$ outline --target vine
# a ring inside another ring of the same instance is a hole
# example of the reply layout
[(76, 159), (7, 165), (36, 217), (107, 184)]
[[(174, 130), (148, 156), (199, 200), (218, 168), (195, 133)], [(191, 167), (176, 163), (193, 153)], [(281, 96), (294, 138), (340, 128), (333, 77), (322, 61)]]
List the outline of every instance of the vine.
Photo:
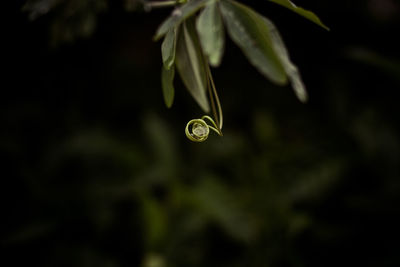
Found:
[[(252, 65), (263, 75), (272, 82), (280, 85), (284, 85), (290, 82), (298, 99), (304, 103), (307, 99), (307, 93), (297, 68), (290, 59), (289, 54), (281, 37), (274, 24), (268, 19), (244, 4), (231, 0), (179, 0), (171, 1), (167, 0), (162, 2), (147, 2), (146, 9), (170, 6), (175, 7), (172, 13), (160, 26), (157, 31), (154, 39), (157, 40), (165, 36), (161, 49), (163, 62), (162, 77), (162, 83), (164, 98), (167, 108), (172, 106), (175, 91), (173, 83), (176, 68), (185, 86), (202, 109), (207, 113), (212, 112), (213, 118), (208, 115), (204, 115), (199, 119), (190, 120), (187, 124), (185, 130), (186, 135), (191, 141), (200, 142), (207, 140), (211, 129), (222, 137), (223, 115), (221, 105), (209, 66), (218, 67), (224, 51), (225, 37), (225, 27), (230, 37), (241, 49)], [(283, 6), (299, 14), (324, 28), (329, 30), (314, 13), (298, 7), (288, 0), (268, 0)]]
[[(273, 83), (281, 86), (290, 83), (298, 99), (303, 102), (307, 101), (307, 92), (299, 71), (297, 67), (291, 60), (289, 54), (279, 33), (273, 22), (250, 7), (240, 2), (233, 0), (126, 0), (131, 5), (141, 2), (145, 10), (149, 11), (155, 8), (174, 8), (171, 13), (157, 29), (154, 40), (163, 39), (161, 50), (163, 64), (161, 72), (162, 90), (165, 103), (169, 109), (173, 104), (175, 92), (174, 83), (175, 73), (179, 74), (184, 85), (205, 114), (212, 113), (212, 117), (206, 114), (199, 119), (189, 121), (185, 129), (186, 135), (191, 141), (200, 142), (206, 140), (211, 129), (222, 137), (223, 115), (221, 105), (209, 66), (219, 67), (224, 51), (226, 34), (240, 48), (247, 59), (263, 76)], [(54, 9), (63, 14), (60, 18), (68, 18), (67, 22), (54, 21), (54, 35), (66, 40), (73, 40), (74, 25), (81, 24), (85, 26), (80, 29), (77, 34), (86, 36), (94, 30), (94, 16), (106, 9), (108, 0), (64, 1), (42, 0), (26, 0), (23, 10), (30, 13), (29, 18), (34, 19)], [(289, 0), (265, 0), (284, 7), (315, 23), (325, 29), (329, 30), (314, 13), (297, 6)], [(60, 30), (60, 25), (64, 25), (66, 29)]]

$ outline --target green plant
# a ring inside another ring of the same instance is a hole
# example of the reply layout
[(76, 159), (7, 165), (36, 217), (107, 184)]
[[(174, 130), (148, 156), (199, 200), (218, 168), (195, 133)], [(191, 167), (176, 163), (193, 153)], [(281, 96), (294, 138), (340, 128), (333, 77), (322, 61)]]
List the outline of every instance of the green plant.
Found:
[[(188, 138), (193, 141), (200, 142), (207, 140), (210, 128), (222, 136), (223, 116), (221, 105), (209, 66), (218, 67), (221, 62), (225, 46), (225, 28), (230, 37), (240, 48), (251, 64), (264, 76), (272, 82), (278, 85), (284, 85), (290, 82), (298, 98), (304, 103), (307, 99), (307, 93), (297, 67), (290, 60), (289, 54), (281, 37), (274, 24), (267, 18), (258, 13), (248, 6), (233, 0), (169, 0), (161, 1), (125, 0), (125, 9), (131, 10), (143, 3), (145, 10), (149, 11), (153, 8), (168, 7), (174, 7), (173, 12), (159, 27), (154, 37), (155, 41), (164, 38), (161, 47), (163, 65), (161, 75), (163, 94), (166, 105), (169, 109), (173, 105), (175, 91), (174, 86), (175, 71), (177, 70), (184, 84), (194, 99), (205, 113), (212, 113), (212, 117), (205, 115), (200, 119), (192, 120), (188, 123), (185, 131)], [(57, 14), (51, 23), (52, 41), (55, 45), (58, 42), (72, 41), (78, 37), (87, 37), (93, 32), (96, 24), (96, 16), (105, 10), (109, 4), (109, 0), (27, 0), (23, 7), (24, 11), (29, 12), (30, 19), (35, 19), (52, 11)], [(267, 0), (285, 7), (328, 30), (329, 30), (314, 13), (298, 7), (289, 0)]]
[[(147, 8), (171, 6), (175, 7), (171, 15), (161, 24), (156, 33), (154, 39), (158, 40), (164, 37), (161, 48), (163, 62), (162, 73), (162, 86), (165, 103), (168, 108), (172, 106), (174, 99), (174, 83), (175, 69), (177, 69), (184, 84), (204, 112), (210, 113), (210, 101), (214, 119), (208, 116), (203, 116), (202, 119), (192, 120), (187, 124), (185, 132), (188, 138), (193, 141), (200, 142), (205, 141), (209, 133), (209, 127), (222, 136), (222, 124), (223, 116), (221, 106), (211, 73), (209, 65), (215, 67), (219, 66), (224, 52), (225, 36), (225, 27), (229, 36), (241, 49), (252, 65), (263, 75), (275, 84), (284, 85), (289, 81), (300, 101), (305, 102), (307, 98), (307, 94), (297, 67), (291, 62), (288, 52), (277, 29), (271, 21), (244, 4), (231, 0), (177, 0), (175, 1), (151, 2), (147, 3)], [(289, 0), (268, 0), (283, 6), (303, 16), (324, 28), (329, 30), (314, 13), (298, 7)], [(207, 125), (204, 119), (210, 120), (212, 126)]]

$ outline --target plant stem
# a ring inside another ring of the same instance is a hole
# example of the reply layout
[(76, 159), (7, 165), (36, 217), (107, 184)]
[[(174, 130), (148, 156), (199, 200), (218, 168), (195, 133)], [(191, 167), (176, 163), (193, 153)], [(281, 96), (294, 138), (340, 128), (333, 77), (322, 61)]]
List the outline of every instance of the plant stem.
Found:
[(167, 1), (158, 1), (146, 2), (144, 5), (145, 10), (148, 11), (149, 11), (154, 8), (159, 8), (175, 6), (175, 5), (186, 2), (186, 0), (169, 0)]

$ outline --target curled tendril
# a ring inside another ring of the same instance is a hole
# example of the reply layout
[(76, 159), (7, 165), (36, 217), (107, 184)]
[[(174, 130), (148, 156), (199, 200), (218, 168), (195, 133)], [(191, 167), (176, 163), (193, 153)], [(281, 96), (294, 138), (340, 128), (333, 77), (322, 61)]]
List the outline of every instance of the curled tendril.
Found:
[[(210, 132), (210, 129), (214, 131), (219, 135), (222, 136), (222, 132), (221, 131), (215, 122), (212, 118), (206, 115), (199, 119), (194, 119), (189, 121), (186, 126), (185, 131), (187, 137), (192, 141), (197, 142), (201, 142), (205, 141), (208, 137)], [(212, 125), (207, 124), (206, 119), (211, 122)]]
[[(203, 59), (205, 63), (205, 71), (207, 79), (207, 87), (212, 109), (212, 111), (215, 121), (210, 116), (206, 115), (202, 116), (201, 119), (194, 119), (189, 121), (186, 126), (185, 131), (186, 135), (191, 141), (196, 142), (201, 142), (206, 141), (210, 132), (210, 129), (217, 133), (219, 136), (223, 136), (222, 132), (223, 120), (223, 115), (221, 106), (218, 95), (212, 76), (207, 60), (203, 54)], [(211, 125), (207, 124), (206, 119), (211, 123)]]

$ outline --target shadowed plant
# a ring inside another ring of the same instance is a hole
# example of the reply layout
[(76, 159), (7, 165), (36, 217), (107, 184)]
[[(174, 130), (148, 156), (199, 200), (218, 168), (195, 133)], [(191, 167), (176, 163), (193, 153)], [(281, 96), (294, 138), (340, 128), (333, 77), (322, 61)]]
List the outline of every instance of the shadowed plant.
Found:
[[(274, 24), (268, 19), (244, 4), (231, 0), (191, 0), (183, 1), (147, 2), (147, 10), (156, 7), (175, 6), (173, 12), (159, 27), (154, 38), (156, 41), (164, 37), (161, 49), (163, 62), (162, 75), (162, 85), (165, 103), (167, 107), (171, 107), (174, 99), (174, 87), (175, 65), (185, 86), (205, 113), (210, 111), (210, 101), (214, 119), (207, 117), (216, 128), (217, 134), (222, 135), (222, 111), (221, 106), (209, 66), (218, 67), (221, 62), (224, 51), (225, 41), (225, 27), (229, 36), (241, 49), (251, 64), (264, 76), (275, 84), (284, 85), (290, 82), (299, 100), (303, 102), (307, 102), (307, 93), (297, 68), (290, 60), (289, 54), (281, 37)], [(288, 0), (274, 0), (273, 2), (281, 5), (303, 16), (324, 28), (329, 30), (314, 13), (298, 7)], [(198, 136), (194, 133), (188, 133), (188, 129), (195, 120), (191, 120), (186, 127), (186, 135), (190, 140), (198, 142), (205, 141), (208, 136), (208, 131), (204, 131), (204, 136)], [(202, 120), (194, 125), (205, 127), (205, 122)]]

